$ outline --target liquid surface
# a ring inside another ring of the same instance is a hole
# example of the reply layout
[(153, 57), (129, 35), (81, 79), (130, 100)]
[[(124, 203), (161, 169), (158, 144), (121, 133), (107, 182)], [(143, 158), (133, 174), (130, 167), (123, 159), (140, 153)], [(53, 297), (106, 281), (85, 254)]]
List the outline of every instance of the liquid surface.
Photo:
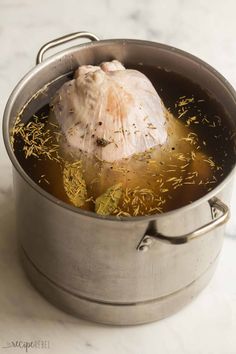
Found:
[[(72, 205), (104, 215), (133, 216), (154, 214), (169, 211), (190, 203), (198, 199), (217, 186), (231, 169), (234, 162), (234, 157), (230, 157), (228, 152), (232, 150), (234, 136), (227, 125), (227, 121), (224, 110), (219, 103), (212, 99), (197, 85), (175, 73), (152, 67), (137, 66), (131, 67), (143, 72), (152, 82), (165, 105), (178, 122), (176, 126), (176, 137), (170, 147), (154, 148), (147, 152), (113, 163), (109, 163), (90, 158), (84, 155), (75, 157), (62, 151), (60, 147), (64, 138), (58, 126), (49, 119), (50, 111), (49, 104), (45, 105), (32, 116), (27, 122), (23, 123), (24, 112), (17, 120), (13, 132), (12, 142), (16, 156), (23, 168), (32, 179), (45, 190), (61, 200)], [(182, 135), (178, 135), (178, 128)]]

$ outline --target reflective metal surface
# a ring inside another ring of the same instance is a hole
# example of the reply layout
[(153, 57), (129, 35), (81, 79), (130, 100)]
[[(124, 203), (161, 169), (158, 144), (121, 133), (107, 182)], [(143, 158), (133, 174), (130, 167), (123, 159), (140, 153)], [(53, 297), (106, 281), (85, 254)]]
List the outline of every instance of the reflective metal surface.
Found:
[[(179, 245), (193, 240), (199, 237), (204, 235), (218, 227), (226, 223), (229, 219), (230, 215), (229, 208), (221, 201), (217, 198), (212, 198), (214, 199), (209, 200), (209, 205), (211, 208), (211, 212), (213, 217), (211, 221), (205, 225), (202, 226), (184, 235), (176, 236), (168, 236), (158, 233), (155, 229), (155, 224), (153, 227), (153, 223), (150, 223), (149, 229), (140, 242), (137, 248), (138, 251), (147, 251), (153, 243), (153, 240), (156, 240), (171, 244)], [(219, 212), (221, 216), (217, 216)]]
[(42, 46), (39, 51), (36, 58), (36, 65), (40, 64), (43, 60), (44, 54), (49, 50), (62, 44), (64, 44), (76, 39), (82, 38), (89, 39), (93, 41), (98, 41), (99, 39), (97, 36), (89, 32), (79, 31), (81, 32), (78, 32), (66, 35), (50, 41)]
[[(102, 217), (90, 212), (78, 209), (62, 202), (43, 190), (30, 179), (18, 163), (10, 144), (10, 132), (17, 114), (32, 97), (36, 93), (46, 85), (46, 92), (50, 92), (48, 84), (57, 78), (65, 76), (82, 64), (95, 64), (115, 58), (125, 63), (142, 63), (148, 65), (159, 65), (189, 78), (205, 88), (217, 100), (223, 103), (229, 118), (229, 124), (232, 130), (236, 131), (235, 113), (236, 109), (236, 97), (233, 89), (220, 74), (208, 65), (191, 55), (171, 47), (146, 41), (120, 39), (88, 43), (65, 50), (49, 58), (34, 68), (18, 85), (11, 95), (5, 111), (3, 125), (5, 145), (14, 167), (14, 186), (16, 201), (17, 231), (24, 266), (33, 284), (51, 301), (74, 314), (95, 321), (113, 324), (133, 324), (153, 321), (167, 316), (175, 312), (191, 300), (207, 283), (213, 273), (222, 245), (224, 230), (223, 224), (228, 218), (228, 205), (230, 198), (235, 167), (231, 170), (222, 183), (202, 198), (182, 208), (160, 215), (128, 218)], [(148, 252), (138, 252), (137, 247), (146, 235), (155, 240), (151, 248), (149, 240), (144, 246), (148, 246)], [(171, 244), (170, 239), (184, 236), (185, 239), (194, 236), (191, 242), (179, 244)], [(32, 112), (40, 105), (39, 96), (30, 103)], [(213, 208), (219, 208), (220, 212), (215, 218)], [(160, 235), (166, 235), (167, 243), (160, 239)], [(46, 50), (42, 49), (39, 61)], [(231, 156), (236, 152), (228, 151)]]

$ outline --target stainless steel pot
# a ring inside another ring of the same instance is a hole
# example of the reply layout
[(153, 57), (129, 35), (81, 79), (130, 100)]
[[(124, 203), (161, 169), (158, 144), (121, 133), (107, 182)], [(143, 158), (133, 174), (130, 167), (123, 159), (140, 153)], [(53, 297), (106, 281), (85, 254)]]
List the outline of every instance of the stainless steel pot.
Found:
[[(94, 321), (112, 324), (127, 325), (148, 322), (160, 319), (175, 312), (192, 300), (209, 281), (214, 271), (222, 245), (224, 230), (223, 225), (229, 217), (228, 203), (230, 198), (234, 166), (220, 185), (202, 198), (189, 205), (161, 215), (128, 218), (104, 217), (75, 208), (58, 200), (35, 184), (23, 170), (16, 158), (10, 144), (10, 132), (18, 113), (24, 108), (28, 116), (40, 106), (45, 95), (38, 95), (38, 91), (42, 89), (49, 95), (57, 86), (58, 78), (63, 81), (68, 73), (74, 70), (81, 64), (93, 64), (114, 58), (122, 62), (135, 64), (141, 62), (147, 65), (159, 65), (183, 75), (201, 85), (217, 100), (223, 103), (229, 118), (228, 124), (232, 130), (236, 132), (236, 96), (234, 90), (222, 76), (207, 64), (187, 53), (165, 45), (146, 41), (121, 39), (99, 41), (96, 36), (86, 32), (79, 32), (48, 43), (40, 50), (37, 59), (37, 66), (27, 74), (17, 86), (10, 97), (5, 110), (3, 126), (5, 145), (13, 165), (14, 185), (16, 204), (17, 230), (22, 258), (25, 269), (34, 286), (53, 303), (74, 314)], [(43, 61), (44, 52), (54, 46), (79, 37), (91, 39), (93, 42), (69, 48)], [(236, 161), (235, 152), (231, 149), (230, 156)]]

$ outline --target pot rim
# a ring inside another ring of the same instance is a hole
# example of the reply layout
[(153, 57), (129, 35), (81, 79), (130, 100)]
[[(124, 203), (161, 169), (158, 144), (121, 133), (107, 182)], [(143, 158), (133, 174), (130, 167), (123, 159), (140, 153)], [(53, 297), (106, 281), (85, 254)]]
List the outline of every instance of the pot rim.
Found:
[(109, 39), (86, 43), (70, 47), (50, 56), (41, 63), (34, 67), (27, 73), (23, 77), (18, 83), (10, 95), (4, 111), (2, 127), (3, 131), (3, 138), (6, 150), (13, 166), (19, 174), (25, 181), (33, 189), (44, 197), (58, 206), (80, 215), (87, 217), (92, 217), (100, 220), (118, 222), (129, 222), (148, 221), (155, 220), (159, 218), (171, 216), (175, 214), (181, 213), (194, 208), (203, 203), (208, 201), (222, 190), (224, 186), (233, 176), (236, 170), (236, 164), (220, 184), (211, 191), (207, 193), (202, 197), (191, 203), (179, 208), (167, 212), (145, 216), (120, 217), (114, 216), (102, 216), (90, 211), (81, 209), (60, 200), (47, 192), (31, 179), (21, 166), (17, 159), (11, 146), (10, 139), (9, 124), (11, 109), (13, 103), (27, 82), (33, 79), (36, 73), (40, 72), (43, 68), (57, 60), (61, 59), (65, 55), (70, 55), (75, 53), (79, 49), (94, 46), (101, 46), (101, 44), (107, 45), (117, 43), (125, 45), (130, 43), (135, 44), (141, 44), (147, 46), (156, 47), (171, 52), (176, 52), (176, 53), (192, 60), (210, 72), (220, 81), (224, 84), (229, 93), (233, 97), (236, 105), (236, 93), (232, 85), (215, 69), (213, 67), (197, 57), (187, 52), (172, 46), (156, 42), (136, 39), (118, 39)]

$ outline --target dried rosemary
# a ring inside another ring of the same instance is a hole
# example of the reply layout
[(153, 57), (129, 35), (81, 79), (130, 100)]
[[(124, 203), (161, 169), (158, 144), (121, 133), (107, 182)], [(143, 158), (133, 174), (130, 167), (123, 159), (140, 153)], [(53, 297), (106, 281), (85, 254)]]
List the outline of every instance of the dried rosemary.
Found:
[(73, 205), (77, 207), (81, 207), (85, 204), (87, 197), (87, 190), (85, 181), (83, 177), (82, 170), (82, 165), (81, 161), (79, 161), (72, 163), (66, 162), (63, 171), (63, 182), (64, 188), (69, 199), (73, 204)]
[(59, 128), (57, 124), (47, 122), (47, 116), (39, 118), (35, 114), (32, 120), (25, 124), (22, 122), (20, 117), (17, 117), (15, 124), (12, 130), (11, 139), (11, 143), (14, 149), (14, 144), (16, 140), (20, 138), (23, 143), (23, 151), (26, 159), (32, 156), (37, 157), (35, 158), (43, 157), (60, 162), (61, 158), (59, 155), (59, 140), (62, 134), (59, 130)]

